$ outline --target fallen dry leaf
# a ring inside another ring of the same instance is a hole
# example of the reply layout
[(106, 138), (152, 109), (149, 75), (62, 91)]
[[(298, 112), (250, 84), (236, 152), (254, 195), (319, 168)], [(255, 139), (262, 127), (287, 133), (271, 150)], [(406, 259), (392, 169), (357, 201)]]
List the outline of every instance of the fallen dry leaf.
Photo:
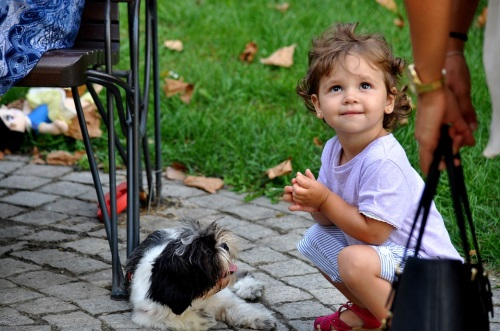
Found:
[(397, 13), (398, 11), (397, 5), (394, 0), (376, 0), (377, 3), (384, 7), (392, 12)]
[(73, 154), (70, 153), (65, 151), (55, 151), (50, 153), (49, 153), (46, 158), (46, 163), (50, 165), (62, 165), (71, 166), (77, 161), (84, 155), (87, 153), (84, 151), (77, 151)]
[(313, 144), (317, 146), (322, 146), (323, 144), (318, 137), (314, 137), (313, 140)]
[(0, 160), (3, 160), (4, 158), (4, 154), (1, 150), (0, 152)]
[(219, 178), (199, 176), (187, 176), (184, 181), (185, 186), (196, 187), (202, 189), (210, 193), (216, 193), (216, 191), (220, 189), (224, 186), (224, 181)]
[(164, 42), (164, 46), (169, 49), (172, 50), (179, 52), (182, 52), (183, 50), (183, 45), (182, 41), (178, 40), (167, 40)]
[(485, 25), (487, 21), (487, 14), (488, 8), (486, 7), (484, 7), (480, 14), (479, 16), (478, 14), (477, 20), (479, 27), (483, 28)]
[(280, 176), (286, 175), (291, 173), (293, 169), (292, 168), (291, 158), (289, 158), (276, 166), (267, 170), (266, 171), (266, 175), (267, 173), (269, 179), (273, 179)]
[(293, 57), (294, 51), (296, 47), (296, 44), (292, 44), (292, 45), (280, 48), (270, 55), (269, 57), (261, 59), (260, 62), (264, 64), (285, 67), (291, 67), (293, 64)]
[(258, 50), (257, 44), (253, 41), (246, 44), (245, 47), (244, 51), (240, 54), (239, 59), (244, 62), (250, 63), (253, 61), (254, 57)]
[(169, 78), (165, 78), (165, 84), (163, 88), (164, 92), (167, 97), (170, 97), (177, 94), (180, 94), (180, 99), (186, 104), (190, 103), (194, 89), (194, 85), (183, 81), (180, 79), (178, 80)]
[[(101, 118), (97, 111), (95, 104), (86, 100), (81, 100), (86, 124), (88, 133), (90, 138), (96, 138), (102, 136), (102, 132), (100, 128), (101, 124)], [(64, 132), (64, 135), (71, 137), (78, 140), (83, 140), (82, 133), (80, 129), (79, 121), (76, 115), (71, 121), (68, 126), (68, 131)]]
[(186, 179), (187, 175), (183, 171), (176, 169), (172, 167), (167, 167), (165, 172), (165, 176), (167, 179), (174, 180), (180, 180), (182, 181)]
[(393, 22), (396, 27), (403, 28), (405, 24), (405, 22), (403, 18), (399, 17), (397, 18), (395, 18)]
[(280, 10), (278, 11), (284, 12), (288, 10), (290, 6), (287, 2), (275, 5), (275, 9)]

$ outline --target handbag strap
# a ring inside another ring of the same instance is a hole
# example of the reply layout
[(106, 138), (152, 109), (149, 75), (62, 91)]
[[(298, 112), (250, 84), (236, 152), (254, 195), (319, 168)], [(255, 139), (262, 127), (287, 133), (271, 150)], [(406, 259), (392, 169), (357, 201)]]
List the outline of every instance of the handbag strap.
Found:
[(426, 180), (423, 192), (421, 196), (408, 238), (405, 251), (403, 257), (403, 262), (406, 258), (408, 249), (409, 249), (413, 233), (417, 227), (420, 217), (421, 219), (421, 223), (414, 251), (415, 251), (415, 256), (418, 256), (427, 220), (439, 181), (440, 175), (439, 165), (442, 159), (444, 149), (447, 142), (444, 140), (443, 127), (441, 130), (441, 136), (436, 149), (434, 152), (433, 157)]
[(459, 227), (463, 250), (466, 256), (466, 260), (469, 264), (471, 260), (469, 252), (470, 250), (470, 245), (467, 236), (465, 217), (467, 218), (468, 224), (470, 231), (478, 262), (478, 264), (482, 265), (482, 260), (480, 254), (475, 230), (472, 218), (472, 215), (466, 189), (465, 180), (461, 163), (459, 165), (455, 165), (455, 160), (460, 160), (460, 155), (458, 152), (454, 157), (451, 148), (445, 150), (445, 154), (444, 156), (447, 168), (452, 198), (458, 226)]
[(443, 158), (446, 164), (455, 215), (459, 229), (462, 243), (462, 247), (466, 256), (466, 261), (470, 263), (470, 256), (469, 252), (470, 248), (466, 227), (465, 217), (467, 217), (468, 222), (479, 265), (482, 264), (476, 235), (472, 219), (472, 215), (466, 189), (462, 164), (455, 165), (455, 161), (461, 159), (458, 153), (454, 156), (452, 150), (452, 141), (449, 135), (449, 126), (441, 126), (441, 135), (431, 163), (425, 185), (410, 232), (403, 257), (403, 262), (406, 258), (407, 254), (413, 234), (421, 218), (420, 226), (415, 248), (415, 257), (417, 256), (420, 249), (428, 217), (439, 182), (440, 174), (439, 166)]

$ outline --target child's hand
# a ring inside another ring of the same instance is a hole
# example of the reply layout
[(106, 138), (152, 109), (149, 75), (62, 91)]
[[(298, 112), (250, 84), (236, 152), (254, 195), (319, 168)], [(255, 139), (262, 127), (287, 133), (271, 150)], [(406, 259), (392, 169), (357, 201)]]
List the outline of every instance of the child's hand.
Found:
[(311, 171), (307, 169), (304, 174), (298, 172), (296, 177), (292, 181), (293, 186), (292, 187), (291, 197), (294, 204), (288, 208), (294, 211), (298, 210), (309, 212), (314, 212), (319, 211), (321, 207), (326, 200), (330, 192), (328, 188), (316, 180)]
[[(284, 195), (282, 196), (282, 200), (286, 202), (288, 202), (292, 204), (289, 208), (290, 211), (299, 211), (310, 212), (310, 213), (314, 212), (318, 212), (319, 210), (314, 208), (310, 208), (305, 206), (301, 206), (297, 204), (294, 200), (293, 195), (293, 190), (294, 192), (293, 185), (295, 185), (297, 181), (296, 177), (291, 180), (292, 186), (285, 186), (284, 189)], [(311, 177), (314, 178), (314, 176)]]

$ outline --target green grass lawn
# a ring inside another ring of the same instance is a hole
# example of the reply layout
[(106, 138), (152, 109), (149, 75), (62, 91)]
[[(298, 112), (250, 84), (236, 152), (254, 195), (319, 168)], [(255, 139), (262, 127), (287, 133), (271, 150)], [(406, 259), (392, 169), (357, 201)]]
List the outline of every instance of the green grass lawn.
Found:
[[(345, 0), (330, 1), (310, 0), (289, 0), (290, 8), (284, 13), (274, 8), (280, 1), (264, 0), (241, 1), (237, 0), (187, 0), (170, 2), (159, 1), (160, 66), (163, 79), (172, 71), (194, 86), (194, 96), (189, 104), (184, 103), (176, 96), (169, 98), (162, 96), (162, 156), (165, 167), (175, 161), (184, 164), (192, 174), (220, 177), (235, 190), (253, 196), (265, 195), (273, 199), (279, 198), (284, 185), (289, 183), (291, 175), (267, 181), (264, 171), (291, 157), (294, 171), (303, 171), (307, 168), (318, 174), (322, 147), (314, 143), (315, 138), (323, 143), (333, 135), (333, 131), (307, 111), (295, 93), (296, 83), (307, 71), (307, 55), (312, 37), (318, 35), (334, 22), (359, 22), (358, 31), (383, 33), (392, 45), (395, 54), (411, 63), (411, 52), (408, 27), (399, 28), (393, 22), (397, 16), (372, 0), (359, 1)], [(475, 25), (469, 34), (466, 52), (472, 75), (474, 101), (481, 126), (476, 134), (477, 146), (462, 151), (469, 193), (482, 252), (490, 267), (498, 270), (500, 265), (499, 224), (499, 171), (500, 158), (489, 160), (481, 155), (487, 141), (491, 110), (482, 63), (483, 30)], [(296, 43), (293, 66), (289, 68), (272, 67), (261, 64), (259, 59), (267, 57), (276, 49)], [(449, 195), (443, 178), (436, 200), (437, 206), (445, 218), (455, 244), (459, 243)], [(409, 124), (397, 130), (395, 135), (404, 147), (413, 165), (418, 168), (417, 146), (413, 136), (413, 117)], [(253, 62), (249, 64), (239, 61), (239, 55), (250, 40), (257, 44), (258, 51)], [(180, 39), (184, 44), (183, 52), (174, 52), (163, 47), (163, 40)], [(397, 0), (399, 7), (405, 21), (406, 17), (402, 2)], [(123, 55), (128, 50), (125, 44)]]

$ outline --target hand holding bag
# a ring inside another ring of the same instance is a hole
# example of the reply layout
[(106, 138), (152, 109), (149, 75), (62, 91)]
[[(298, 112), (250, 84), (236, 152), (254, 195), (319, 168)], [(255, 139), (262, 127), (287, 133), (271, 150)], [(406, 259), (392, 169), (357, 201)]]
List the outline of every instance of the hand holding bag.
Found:
[[(473, 223), (465, 185), (462, 166), (453, 164), (455, 160), (452, 151), (452, 143), (448, 133), (448, 126), (444, 126), (441, 131), (441, 137), (433, 159), (406, 247), (408, 249), (412, 233), (418, 228), (419, 218), (421, 222), (414, 256), (406, 258), (406, 251), (403, 259), (406, 263), (402, 274), (397, 271), (391, 294), (392, 304), (384, 329), (394, 331), (489, 331), (489, 313), (493, 316), (492, 295), (488, 276), (483, 267)], [(458, 260), (444, 259), (422, 259), (417, 257), (423, 237), (427, 219), (440, 177), (439, 165), (443, 157), (446, 163), (455, 214), (465, 255), (465, 264)], [(467, 219), (473, 244), (476, 251), (477, 261), (472, 262), (469, 253), (470, 249), (466, 227), (465, 216)]]

